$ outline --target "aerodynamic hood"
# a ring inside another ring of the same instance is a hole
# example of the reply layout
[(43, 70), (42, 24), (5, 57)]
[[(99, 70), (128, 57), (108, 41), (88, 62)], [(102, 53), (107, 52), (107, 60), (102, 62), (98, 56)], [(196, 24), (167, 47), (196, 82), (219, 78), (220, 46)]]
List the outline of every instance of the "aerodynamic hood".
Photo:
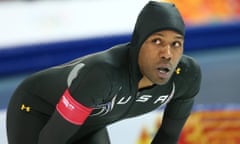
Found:
[(184, 22), (178, 10), (174, 4), (165, 2), (149, 1), (143, 8), (138, 16), (132, 36), (132, 38), (130, 42), (130, 46), (129, 55), (131, 60), (132, 76), (134, 80), (135, 86), (141, 78), (142, 76), (139, 69), (138, 64), (138, 54), (142, 44), (150, 35), (156, 32), (163, 30), (173, 30), (184, 36), (185, 34), (185, 27)]

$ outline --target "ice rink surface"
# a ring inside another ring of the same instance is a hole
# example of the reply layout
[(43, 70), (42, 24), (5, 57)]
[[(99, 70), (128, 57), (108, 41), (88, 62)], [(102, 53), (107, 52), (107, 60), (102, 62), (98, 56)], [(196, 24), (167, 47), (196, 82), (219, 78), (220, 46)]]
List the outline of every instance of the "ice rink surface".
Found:
[(6, 114), (5, 110), (1, 110), (0, 113), (0, 144), (7, 144), (6, 131), (6, 124), (5, 126), (6, 122), (6, 119), (5, 112)]

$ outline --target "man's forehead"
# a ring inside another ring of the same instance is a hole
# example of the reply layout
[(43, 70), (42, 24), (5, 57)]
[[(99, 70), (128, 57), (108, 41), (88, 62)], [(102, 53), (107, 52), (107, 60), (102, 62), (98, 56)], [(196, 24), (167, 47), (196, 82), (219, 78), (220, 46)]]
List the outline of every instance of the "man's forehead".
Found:
[(163, 31), (159, 31), (152, 34), (152, 36), (156, 35), (161, 36), (165, 36), (165, 34), (163, 33), (168, 32), (172, 32), (176, 38), (183, 39), (184, 39), (184, 36), (172, 30), (161, 30)]

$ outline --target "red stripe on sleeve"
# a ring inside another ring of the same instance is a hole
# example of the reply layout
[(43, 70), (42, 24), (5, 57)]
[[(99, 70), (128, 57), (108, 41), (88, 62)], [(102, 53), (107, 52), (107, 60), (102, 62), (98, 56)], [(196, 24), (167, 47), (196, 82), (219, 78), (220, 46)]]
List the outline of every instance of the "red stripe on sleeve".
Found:
[(59, 112), (62, 117), (71, 123), (75, 124), (76, 125), (82, 125), (90, 114), (93, 109), (85, 106), (81, 104), (72, 98), (72, 97), (68, 89), (64, 92), (64, 93), (57, 105), (56, 108), (58, 112)]

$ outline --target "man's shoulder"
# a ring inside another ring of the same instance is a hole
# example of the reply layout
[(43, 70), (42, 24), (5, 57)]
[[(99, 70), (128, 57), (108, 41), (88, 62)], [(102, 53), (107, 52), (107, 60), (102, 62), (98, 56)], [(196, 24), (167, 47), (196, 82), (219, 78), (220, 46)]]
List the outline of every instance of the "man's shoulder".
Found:
[(183, 55), (179, 63), (178, 67), (183, 70), (181, 71), (184, 72), (189, 75), (196, 73), (200, 73), (201, 69), (200, 71), (200, 66), (198, 62), (193, 57), (185, 55)]
[(192, 57), (187, 55), (183, 55), (180, 61), (180, 64), (187, 66), (186, 67), (190, 68), (193, 67), (191, 68), (199, 67), (199, 63), (196, 61), (197, 60)]
[(116, 68), (125, 64), (126, 64), (128, 56), (128, 46), (125, 44), (120, 44), (122, 45), (117, 45), (111, 48), (104, 51), (93, 54), (92, 54), (88, 56), (83, 57), (81, 61), (87, 65), (89, 67), (101, 67)]
[(176, 69), (175, 76), (177, 77), (175, 77), (178, 82), (181, 83), (182, 86), (183, 82), (186, 86), (190, 86), (194, 84), (195, 83), (200, 83), (201, 79), (201, 71), (200, 66), (196, 60), (192, 57), (191, 56), (183, 55)]
[(187, 97), (191, 97), (197, 94), (199, 90), (201, 81), (201, 71), (200, 66), (196, 60), (192, 57), (185, 55), (181, 57), (181, 59), (177, 68), (176, 67), (175, 81), (177, 85), (178, 88), (179, 86), (179, 91), (182, 91), (178, 94), (180, 95), (183, 95)]

